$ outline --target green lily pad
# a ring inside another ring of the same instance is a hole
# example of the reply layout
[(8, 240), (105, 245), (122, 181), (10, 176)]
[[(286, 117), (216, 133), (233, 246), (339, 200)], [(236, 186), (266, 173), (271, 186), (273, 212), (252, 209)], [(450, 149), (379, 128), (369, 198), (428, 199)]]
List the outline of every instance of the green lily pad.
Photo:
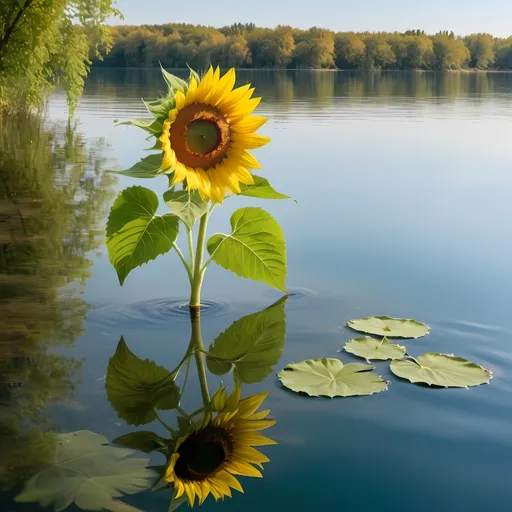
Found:
[(52, 463), (46, 468), (30, 478), (25, 484), (23, 491), (15, 499), (19, 502), (39, 502), (44, 509), (52, 504), (56, 512), (63, 511), (73, 503), (81, 509), (96, 511), (106, 510), (114, 512), (125, 510), (137, 510), (115, 499), (127, 494), (134, 494), (151, 488), (159, 476), (147, 466), (150, 459), (129, 457), (134, 451), (123, 448), (117, 448), (106, 445), (107, 439), (99, 434), (89, 431), (79, 431), (56, 436), (57, 446)]
[(379, 376), (373, 373), (374, 366), (358, 363), (343, 364), (339, 359), (331, 358), (322, 358), (314, 360), (306, 360), (299, 363), (292, 363), (278, 373), (278, 377), (284, 386), (296, 392), (302, 392), (312, 396), (326, 396), (332, 398), (337, 396), (346, 397), (351, 396), (370, 395), (387, 390), (389, 384)]
[(430, 331), (430, 327), (427, 325), (412, 319), (406, 319), (394, 318), (386, 316), (377, 316), (373, 317), (367, 317), (348, 321), (347, 326), (359, 332), (381, 336), (403, 338), (418, 338), (427, 335)]
[(367, 361), (374, 360), (402, 359), (406, 353), (406, 347), (397, 344), (393, 344), (385, 337), (381, 340), (369, 337), (360, 337), (349, 340), (344, 346), (344, 350), (357, 356), (366, 359)]
[(397, 376), (408, 380), (413, 383), (424, 383), (432, 386), (447, 387), (466, 387), (475, 386), (488, 383), (492, 377), (492, 373), (479, 365), (462, 358), (450, 355), (435, 353), (427, 353), (415, 358), (391, 361), (390, 369)]

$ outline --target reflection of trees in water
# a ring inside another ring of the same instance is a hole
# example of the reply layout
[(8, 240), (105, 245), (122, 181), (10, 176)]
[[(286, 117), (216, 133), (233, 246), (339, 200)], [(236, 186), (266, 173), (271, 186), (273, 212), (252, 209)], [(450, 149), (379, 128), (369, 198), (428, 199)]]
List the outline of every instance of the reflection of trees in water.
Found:
[(2, 455), (0, 465), (0, 487), (8, 487), (44, 459), (51, 448), (51, 438), (39, 428), (44, 422), (43, 407), (51, 402), (69, 398), (73, 389), (71, 377), (79, 362), (51, 353), (50, 348), (70, 346), (83, 331), (83, 324), (87, 308), (80, 296), (80, 287), (89, 274), (90, 261), (85, 252), (100, 246), (101, 240), (95, 228), (110, 197), (111, 177), (101, 175), (102, 158), (98, 148), (90, 148), (72, 126), (42, 125), (38, 118), (26, 118), (0, 123), (0, 448)]

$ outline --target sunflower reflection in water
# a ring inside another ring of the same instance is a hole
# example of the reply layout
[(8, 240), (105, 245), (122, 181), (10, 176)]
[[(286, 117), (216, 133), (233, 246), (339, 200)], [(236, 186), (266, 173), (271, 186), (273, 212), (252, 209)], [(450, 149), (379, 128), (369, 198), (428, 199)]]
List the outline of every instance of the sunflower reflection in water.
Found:
[(212, 420), (200, 422), (187, 432), (180, 432), (180, 437), (176, 440), (175, 451), (172, 455), (164, 479), (174, 485), (176, 499), (186, 494), (190, 507), (194, 505), (196, 495), (200, 505), (211, 493), (216, 500), (231, 496), (231, 488), (243, 493), (242, 487), (236, 476), (261, 477), (261, 472), (256, 466), (262, 469), (262, 464), (270, 460), (253, 447), (275, 444), (272, 440), (258, 432), (275, 424), (275, 420), (266, 419), (270, 410), (256, 412), (266, 397), (268, 393), (261, 393), (238, 401), (236, 389), (226, 401), (225, 391), (222, 387), (213, 397), (212, 408), (220, 411)]

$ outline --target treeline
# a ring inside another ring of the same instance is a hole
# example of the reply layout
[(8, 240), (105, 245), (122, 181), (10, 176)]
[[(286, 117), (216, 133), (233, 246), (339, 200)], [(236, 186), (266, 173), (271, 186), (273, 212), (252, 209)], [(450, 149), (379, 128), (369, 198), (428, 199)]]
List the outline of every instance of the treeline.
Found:
[(274, 29), (260, 28), (252, 24), (236, 24), (218, 29), (210, 27), (181, 24), (165, 24), (163, 25), (117, 26), (111, 27), (114, 44), (113, 50), (99, 65), (119, 67), (154, 67), (160, 64), (169, 68), (180, 68), (189, 65), (195, 68), (202, 68), (210, 64), (218, 64), (223, 67), (295, 69), (411, 69), (427, 70), (490, 69), (512, 69), (512, 38), (496, 38), (488, 34), (474, 34), (464, 37), (458, 37), (452, 32), (440, 32), (434, 35), (427, 35), (424, 31), (414, 30), (403, 33), (339, 33), (315, 27), (308, 30), (303, 30), (281, 25)]

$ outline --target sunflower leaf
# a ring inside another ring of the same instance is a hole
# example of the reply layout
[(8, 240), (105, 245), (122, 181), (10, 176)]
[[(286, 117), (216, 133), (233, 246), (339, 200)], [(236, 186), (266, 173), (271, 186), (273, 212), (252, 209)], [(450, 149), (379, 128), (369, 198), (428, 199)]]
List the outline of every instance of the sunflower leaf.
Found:
[(314, 360), (306, 360), (299, 363), (292, 363), (278, 373), (278, 377), (282, 384), (293, 391), (305, 393), (310, 396), (345, 397), (352, 396), (369, 395), (387, 390), (389, 384), (373, 372), (374, 366), (358, 363), (343, 364), (339, 359), (331, 358), (322, 358)]
[(386, 316), (369, 317), (348, 321), (347, 326), (357, 331), (365, 333), (388, 337), (405, 338), (420, 338), (430, 333), (430, 327), (427, 325), (412, 319), (393, 318)]
[(284, 346), (286, 334), (285, 305), (287, 297), (285, 296), (277, 302), (264, 310), (244, 317), (236, 321), (225, 331), (218, 336), (209, 348), (207, 358), (207, 365), (211, 372), (217, 375), (222, 375), (228, 372), (234, 364), (234, 373), (242, 382), (249, 383), (259, 382), (268, 376), (271, 372), (273, 367), (279, 360)]
[(367, 361), (376, 360), (400, 359), (404, 357), (406, 353), (406, 348), (400, 345), (390, 343), (388, 339), (385, 337), (381, 340), (369, 337), (360, 337), (349, 340), (344, 346), (344, 350), (357, 356), (366, 359)]
[(140, 128), (144, 130), (153, 135), (160, 135), (163, 130), (163, 126), (158, 120), (153, 118), (154, 119), (132, 119), (116, 124), (116, 126), (127, 125), (135, 126)]
[(122, 171), (111, 171), (111, 172), (122, 175), (128, 176), (134, 178), (141, 178), (146, 179), (153, 178), (165, 173), (165, 170), (161, 169), (162, 157), (162, 153), (152, 154), (142, 159), (131, 167)]
[(107, 446), (108, 441), (105, 437), (90, 431), (79, 431), (69, 433), (56, 435), (57, 447), (55, 451), (54, 458), (49, 466), (32, 477), (26, 482), (23, 490), (16, 498), (16, 502), (38, 502), (45, 508), (52, 504), (57, 512), (66, 509), (73, 503), (82, 510), (106, 510), (114, 512), (133, 512), (137, 509), (115, 499), (127, 494), (134, 494), (152, 488), (159, 475), (147, 467), (149, 459), (131, 458), (132, 450)]
[(169, 91), (176, 91), (176, 90), (180, 91), (184, 94), (186, 94), (188, 87), (188, 83), (184, 80), (176, 76), (169, 73), (161, 66), (161, 70), (163, 77), (169, 88)]
[(275, 190), (271, 185), (268, 180), (262, 177), (253, 174), (254, 183), (250, 185), (247, 185), (240, 183), (240, 187), (241, 191), (238, 195), (242, 195), (250, 197), (260, 198), (265, 199), (290, 199), (290, 197), (286, 195), (280, 193)]
[(275, 288), (285, 291), (286, 267), (286, 252), (284, 238), (280, 225), (270, 214), (260, 208), (249, 207), (236, 210), (230, 218), (232, 231), (229, 235), (221, 234), (215, 234), (207, 241), (207, 249), (212, 258), (217, 264), (241, 277), (263, 282)]
[(147, 453), (164, 449), (168, 447), (167, 440), (150, 431), (139, 431), (137, 432), (133, 432), (119, 437), (112, 441), (114, 443), (132, 449)]
[(142, 360), (130, 351), (125, 342), (123, 337), (121, 337), (114, 355), (110, 358), (107, 370), (106, 381), (107, 397), (120, 418), (125, 420), (129, 424), (137, 426), (153, 422), (157, 417), (156, 410), (168, 410), (173, 409), (179, 405), (180, 391), (175, 382), (175, 377), (166, 369), (149, 360)]
[(427, 353), (415, 358), (392, 361), (390, 368), (395, 375), (401, 378), (406, 379), (413, 383), (424, 383), (432, 386), (447, 387), (464, 387), (475, 386), (488, 383), (492, 377), (491, 372), (477, 364), (462, 358), (451, 355), (435, 353)]
[(107, 222), (106, 234), (108, 238), (106, 242), (110, 261), (116, 270), (121, 286), (131, 270), (171, 250), (178, 234), (179, 226), (179, 221), (178, 217), (170, 213), (159, 216), (155, 215), (158, 205), (158, 199), (155, 193), (148, 189), (139, 186), (135, 186), (123, 190), (114, 203)]
[(208, 211), (209, 203), (203, 200), (197, 190), (192, 191), (186, 190), (178, 190), (170, 189), (164, 193), (163, 198), (166, 203), (176, 216), (178, 216), (185, 224), (191, 230), (197, 220)]

